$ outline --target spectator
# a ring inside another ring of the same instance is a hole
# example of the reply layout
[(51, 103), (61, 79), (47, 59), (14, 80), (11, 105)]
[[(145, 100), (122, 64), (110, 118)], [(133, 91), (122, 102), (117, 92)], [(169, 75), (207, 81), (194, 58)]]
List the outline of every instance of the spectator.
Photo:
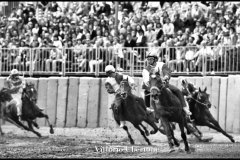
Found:
[(147, 39), (147, 44), (153, 43), (154, 40), (156, 40), (156, 35), (152, 28), (152, 24), (149, 24), (147, 27), (147, 32), (146, 30), (145, 35)]
[(147, 45), (147, 39), (145, 35), (144, 34), (143, 30), (139, 30), (139, 35), (137, 35), (136, 46), (139, 47), (146, 47)]
[(57, 70), (57, 66), (59, 62), (62, 63), (62, 52), (58, 52), (56, 47), (54, 46), (52, 46), (52, 48), (50, 52), (50, 56), (49, 59), (46, 59), (46, 71), (50, 71), (50, 65), (52, 62), (52, 71), (56, 72)]
[(174, 25), (170, 22), (170, 18), (166, 18), (166, 22), (167, 23), (163, 24), (163, 30), (164, 34), (170, 36), (174, 34)]

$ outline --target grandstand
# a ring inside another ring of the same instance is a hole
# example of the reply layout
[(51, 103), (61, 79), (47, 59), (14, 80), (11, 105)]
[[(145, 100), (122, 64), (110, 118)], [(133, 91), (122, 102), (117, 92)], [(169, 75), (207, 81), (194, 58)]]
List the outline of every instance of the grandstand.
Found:
[(116, 31), (115, 22), (115, 5), (112, 1), (106, 2), (55, 2), (43, 2), (39, 1), (35, 2), (7, 2), (0, 2), (0, 14), (2, 15), (0, 19), (0, 55), (1, 59), (0, 70), (0, 74), (4, 76), (9, 74), (12, 68), (16, 68), (27, 76), (100, 76), (104, 75), (104, 67), (109, 64), (113, 65), (121, 72), (136, 76), (141, 76), (141, 71), (147, 63), (145, 59), (146, 55), (150, 52), (157, 52), (159, 55), (159, 61), (163, 61), (168, 64), (172, 71), (174, 76), (183, 75), (193, 75), (197, 76), (208, 75), (219, 75), (240, 74), (240, 68), (239, 46), (240, 38), (240, 2), (216, 2), (212, 1), (202, 2), (144, 2), (146, 1), (122, 2), (118, 2), (118, 25)]

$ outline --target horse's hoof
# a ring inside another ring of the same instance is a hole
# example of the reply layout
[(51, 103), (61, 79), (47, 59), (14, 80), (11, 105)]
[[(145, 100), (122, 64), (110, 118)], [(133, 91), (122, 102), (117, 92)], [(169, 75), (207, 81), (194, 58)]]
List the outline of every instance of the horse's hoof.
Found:
[(52, 134), (54, 134), (54, 131), (51, 127), (50, 132)]
[(134, 141), (131, 140), (130, 143), (132, 145), (134, 145)]
[(235, 143), (235, 140), (233, 139), (230, 140), (232, 141), (230, 142)]
[(145, 132), (145, 135), (148, 136), (150, 135), (149, 132)]
[[(155, 134), (157, 132), (153, 130), (152, 131), (151, 129), (150, 134)], [(148, 136), (148, 135), (147, 134), (147, 136)]]

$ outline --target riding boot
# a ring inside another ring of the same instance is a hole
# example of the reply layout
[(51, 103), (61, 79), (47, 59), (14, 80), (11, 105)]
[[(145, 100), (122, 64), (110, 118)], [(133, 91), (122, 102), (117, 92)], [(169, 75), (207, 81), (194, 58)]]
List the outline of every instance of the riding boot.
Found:
[(179, 89), (172, 85), (168, 85), (171, 86), (169, 88), (174, 94), (175, 92), (175, 94), (179, 99), (181, 104), (182, 104), (184, 112), (189, 116), (191, 115), (191, 112), (189, 110), (188, 104), (185, 99), (182, 93)]
[(150, 92), (146, 90), (144, 92), (145, 97), (144, 95), (144, 98), (145, 104), (147, 107), (148, 109), (150, 106), (150, 94), (149, 96)]

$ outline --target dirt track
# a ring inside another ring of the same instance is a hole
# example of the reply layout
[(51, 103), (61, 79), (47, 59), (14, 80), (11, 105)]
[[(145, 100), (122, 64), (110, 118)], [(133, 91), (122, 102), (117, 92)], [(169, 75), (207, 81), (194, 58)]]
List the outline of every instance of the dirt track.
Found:
[[(178, 150), (172, 153), (168, 153), (168, 145), (165, 136), (159, 133), (148, 136), (153, 146), (148, 146), (140, 134), (136, 131), (130, 130), (131, 135), (135, 141), (135, 145), (130, 145), (125, 132), (121, 129), (114, 129), (99, 128), (95, 129), (83, 128), (54, 128), (56, 134), (50, 135), (48, 127), (43, 127), (38, 130), (44, 138), (38, 138), (32, 133), (20, 129), (14, 126), (2, 126), (5, 136), (0, 138), (0, 158), (240, 158), (240, 135), (232, 134), (236, 141), (236, 143), (232, 143), (220, 133), (204, 133), (205, 136), (213, 136), (213, 140), (208, 143), (202, 143), (198, 142), (192, 137), (188, 135), (191, 148), (195, 148), (195, 151), (190, 154), (186, 154), (184, 151)], [(175, 135), (180, 140), (180, 134), (176, 131)], [(181, 142), (180, 148), (184, 149), (183, 143)]]

